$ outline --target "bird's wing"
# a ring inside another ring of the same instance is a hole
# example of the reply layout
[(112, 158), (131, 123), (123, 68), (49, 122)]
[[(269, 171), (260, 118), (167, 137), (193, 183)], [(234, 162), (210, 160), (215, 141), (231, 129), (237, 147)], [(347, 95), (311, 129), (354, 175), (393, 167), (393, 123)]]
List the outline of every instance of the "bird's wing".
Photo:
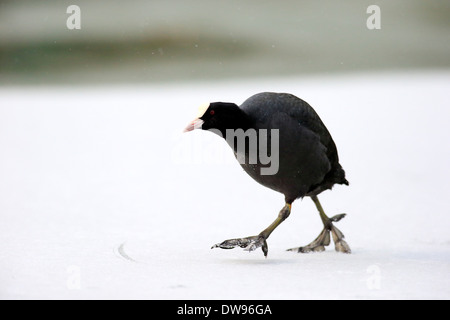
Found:
[(319, 135), (307, 127), (299, 123), (296, 118), (284, 112), (278, 112), (273, 114), (268, 125), (271, 128), (279, 128), (280, 144), (280, 150), (282, 153), (282, 157), (286, 162), (285, 166), (295, 164), (299, 171), (303, 181), (309, 185), (320, 183), (331, 168), (331, 163), (327, 155), (327, 148), (322, 143)]
[(285, 100), (289, 102), (286, 105), (286, 112), (302, 126), (308, 129), (319, 137), (321, 143), (326, 149), (326, 153), (328, 158), (331, 163), (338, 163), (338, 156), (336, 146), (328, 130), (322, 121), (319, 116), (311, 106), (306, 102), (301, 99), (291, 95), (291, 98)]

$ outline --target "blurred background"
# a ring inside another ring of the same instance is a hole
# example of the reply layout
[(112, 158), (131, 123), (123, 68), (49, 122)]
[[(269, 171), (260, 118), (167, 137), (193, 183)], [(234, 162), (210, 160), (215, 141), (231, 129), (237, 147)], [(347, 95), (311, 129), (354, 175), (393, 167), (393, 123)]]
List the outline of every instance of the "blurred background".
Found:
[[(276, 1), (209, 1), (197, 0), (189, 1), (131, 0), (126, 2), (117, 0), (0, 0), (0, 84), (77, 84), (147, 82), (248, 78), (270, 76), (321, 74), (414, 69), (442, 69), (450, 67), (450, 2), (446, 0), (416, 0), (376, 1), (370, 0), (336, 1), (330, 0)], [(370, 15), (365, 10), (374, 3), (381, 8), (381, 30), (369, 30), (365, 24)], [(81, 8), (81, 30), (69, 30), (65, 24), (70, 15), (65, 11), (73, 3)]]

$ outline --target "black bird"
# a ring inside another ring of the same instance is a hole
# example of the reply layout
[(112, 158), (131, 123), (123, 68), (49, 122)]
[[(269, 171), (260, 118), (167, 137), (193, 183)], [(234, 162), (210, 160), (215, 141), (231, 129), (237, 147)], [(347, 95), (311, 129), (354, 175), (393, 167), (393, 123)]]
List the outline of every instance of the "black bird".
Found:
[(239, 247), (251, 252), (260, 247), (267, 258), (268, 250), (267, 240), (271, 233), (290, 215), (292, 203), (298, 198), (310, 197), (318, 209), (324, 228), (318, 237), (309, 245), (288, 250), (299, 252), (323, 251), (330, 243), (330, 231), (335, 243), (336, 251), (350, 253), (351, 249), (344, 239), (344, 234), (332, 224), (344, 218), (346, 214), (340, 214), (330, 218), (325, 213), (317, 197), (322, 192), (331, 188), (336, 184), (349, 184), (345, 177), (345, 173), (339, 162), (338, 153), (334, 142), (329, 132), (313, 108), (306, 102), (291, 94), (266, 92), (252, 96), (239, 107), (235, 104), (218, 102), (202, 106), (199, 115), (185, 130), (186, 132), (198, 129), (209, 130), (223, 137), (232, 148), (243, 169), (257, 182), (267, 187), (284, 194), (286, 203), (275, 221), (257, 236), (227, 240), (213, 246), (213, 248), (229, 249)]

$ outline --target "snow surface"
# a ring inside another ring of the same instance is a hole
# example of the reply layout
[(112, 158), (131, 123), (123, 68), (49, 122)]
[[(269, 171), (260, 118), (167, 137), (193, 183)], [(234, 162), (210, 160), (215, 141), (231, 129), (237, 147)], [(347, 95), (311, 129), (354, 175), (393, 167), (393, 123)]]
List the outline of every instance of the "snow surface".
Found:
[[(0, 299), (312, 299), (449, 299), (450, 295), (449, 168), (450, 72), (411, 73), (398, 74), (367, 74), (327, 77), (269, 79), (208, 83), (80, 88), (0, 88)], [(318, 112), (334, 137), (351, 187), (339, 186), (319, 196), (328, 215), (345, 212), (349, 215), (338, 224), (353, 250), (353, 255), (338, 254), (332, 246), (324, 253), (301, 255), (284, 249), (307, 244), (323, 229), (316, 208), (308, 198), (294, 203), (292, 215), (269, 237), (269, 257), (265, 260), (261, 251), (249, 253), (239, 249), (229, 250), (209, 249), (214, 244), (230, 238), (256, 235), (273, 221), (283, 205), (283, 196), (261, 186), (248, 177), (239, 166), (224, 141), (207, 132), (182, 134), (182, 130), (195, 115), (197, 106), (206, 101), (228, 101), (240, 103), (253, 94), (263, 91), (291, 92), (308, 101)]]

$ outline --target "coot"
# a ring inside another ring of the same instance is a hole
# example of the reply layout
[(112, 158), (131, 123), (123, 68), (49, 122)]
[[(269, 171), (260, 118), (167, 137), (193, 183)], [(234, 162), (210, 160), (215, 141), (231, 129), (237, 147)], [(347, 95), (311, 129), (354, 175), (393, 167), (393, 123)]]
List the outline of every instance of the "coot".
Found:
[(226, 240), (212, 247), (227, 249), (241, 247), (248, 251), (253, 251), (260, 247), (267, 258), (268, 249), (267, 240), (271, 233), (290, 215), (292, 203), (299, 198), (310, 197), (318, 209), (324, 228), (318, 237), (308, 245), (288, 250), (299, 252), (322, 252), (330, 243), (330, 231), (333, 237), (336, 251), (350, 253), (351, 249), (344, 239), (344, 234), (332, 224), (342, 219), (346, 214), (340, 214), (329, 218), (325, 213), (317, 197), (322, 192), (331, 188), (336, 184), (348, 185), (344, 171), (339, 162), (338, 153), (332, 137), (314, 109), (306, 102), (292, 94), (265, 92), (252, 96), (240, 106), (233, 103), (216, 102), (202, 106), (197, 118), (188, 125), (184, 132), (200, 129), (211, 131), (225, 139), (233, 150), (243, 169), (257, 182), (285, 195), (285, 205), (274, 222), (257, 236)]

